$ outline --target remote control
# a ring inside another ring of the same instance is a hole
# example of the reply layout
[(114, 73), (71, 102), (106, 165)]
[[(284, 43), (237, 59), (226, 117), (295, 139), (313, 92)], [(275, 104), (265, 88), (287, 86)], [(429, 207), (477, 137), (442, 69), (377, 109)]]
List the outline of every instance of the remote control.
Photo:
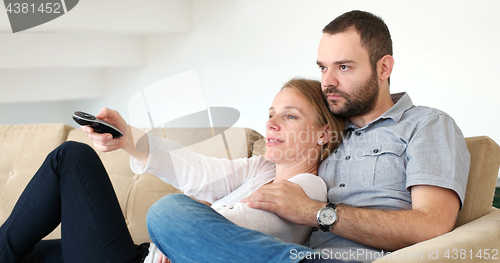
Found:
[(74, 121), (78, 123), (79, 125), (84, 126), (89, 126), (97, 133), (109, 133), (114, 137), (112, 138), (117, 138), (123, 136), (123, 133), (117, 128), (111, 124), (107, 122), (97, 118), (93, 115), (85, 112), (79, 111), (75, 111), (72, 116)]

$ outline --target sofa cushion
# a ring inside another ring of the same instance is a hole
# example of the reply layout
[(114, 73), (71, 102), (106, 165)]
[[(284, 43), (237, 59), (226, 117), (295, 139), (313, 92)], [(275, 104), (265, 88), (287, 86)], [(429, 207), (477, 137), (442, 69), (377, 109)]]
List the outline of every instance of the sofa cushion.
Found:
[(471, 156), (471, 165), (468, 180), (464, 205), (462, 209), (459, 213), (456, 221), (455, 228), (483, 216), (491, 211), (492, 204), (500, 163), (500, 147), (491, 138), (484, 136), (466, 138), (467, 146)]
[(65, 141), (69, 131), (73, 127), (63, 124), (28, 124), (24, 125), (0, 125), (0, 221), (0, 225), (4, 222), (10, 214), (17, 200), (32, 177), (45, 159), (48, 153)]

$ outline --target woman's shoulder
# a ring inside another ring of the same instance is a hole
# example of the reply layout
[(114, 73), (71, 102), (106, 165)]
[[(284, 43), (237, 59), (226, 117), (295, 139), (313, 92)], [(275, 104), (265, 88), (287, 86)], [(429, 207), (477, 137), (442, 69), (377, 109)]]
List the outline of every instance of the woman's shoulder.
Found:
[(309, 198), (319, 201), (323, 201), (326, 202), (327, 198), (327, 186), (323, 179), (316, 175), (309, 173), (301, 173), (287, 180), (289, 181), (298, 184), (304, 191)]
[(323, 179), (320, 177), (316, 175), (309, 173), (300, 173), (302, 174), (298, 174), (287, 180), (298, 184), (303, 183), (311, 183), (325, 185), (326, 188), (326, 185)]

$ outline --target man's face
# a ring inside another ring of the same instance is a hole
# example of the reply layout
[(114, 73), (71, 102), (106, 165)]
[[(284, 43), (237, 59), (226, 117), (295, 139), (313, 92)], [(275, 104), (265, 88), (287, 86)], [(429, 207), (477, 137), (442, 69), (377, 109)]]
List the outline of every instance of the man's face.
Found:
[(320, 42), (317, 61), (322, 73), (321, 79), (322, 85), (322, 90), (329, 104), (330, 111), (334, 114), (347, 117), (361, 116), (366, 114), (373, 110), (377, 102), (379, 90), (379, 85), (377, 73), (372, 71), (367, 50), (361, 46), (360, 38), (357, 32), (350, 30), (350, 31), (339, 33), (333, 35), (325, 33)]

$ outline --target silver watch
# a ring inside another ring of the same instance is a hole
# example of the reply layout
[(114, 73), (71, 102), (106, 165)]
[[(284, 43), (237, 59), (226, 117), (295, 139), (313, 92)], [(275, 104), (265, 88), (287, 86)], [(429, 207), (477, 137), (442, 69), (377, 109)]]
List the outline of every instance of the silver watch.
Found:
[(337, 221), (338, 219), (336, 206), (338, 205), (331, 203), (329, 203), (326, 205), (317, 212), (317, 216), (318, 225), (321, 230), (325, 232), (329, 232), (332, 227)]

